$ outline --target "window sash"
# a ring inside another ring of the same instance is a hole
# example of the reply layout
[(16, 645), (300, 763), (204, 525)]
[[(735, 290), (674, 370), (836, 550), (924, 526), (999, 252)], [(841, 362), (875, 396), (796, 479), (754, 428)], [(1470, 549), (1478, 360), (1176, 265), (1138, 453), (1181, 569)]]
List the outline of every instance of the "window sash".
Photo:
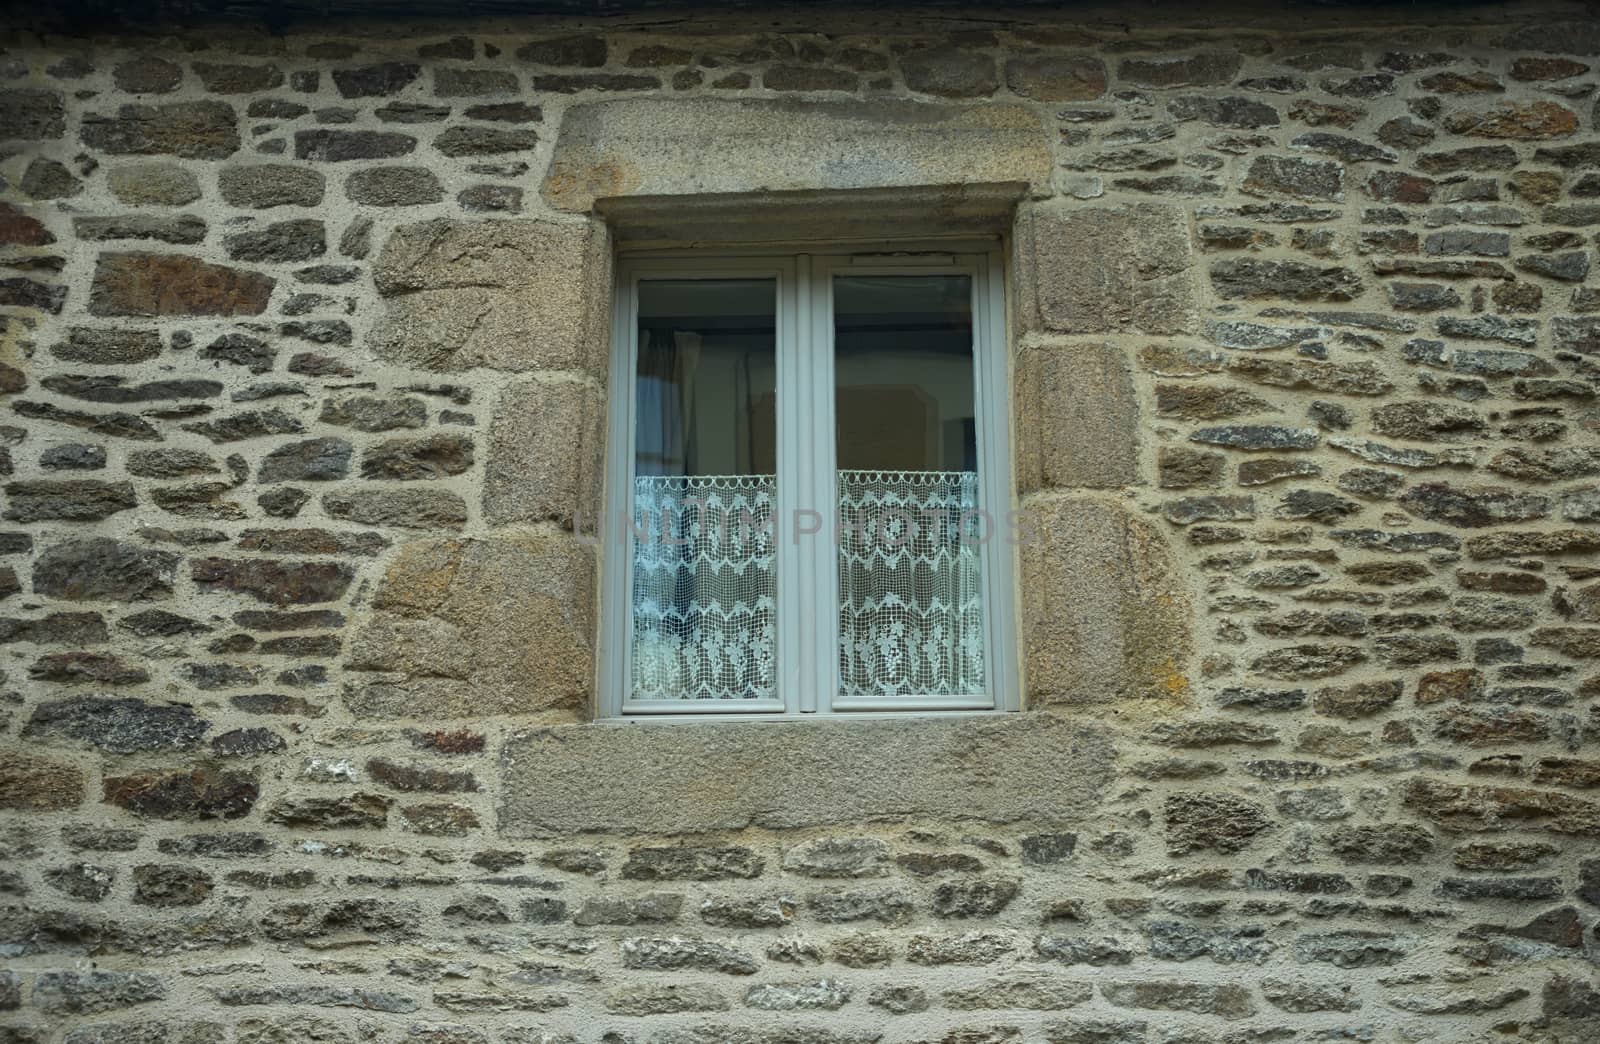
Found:
[[(601, 629), (597, 655), (597, 714), (603, 718), (627, 717), (666, 721), (741, 718), (761, 719), (851, 713), (1015, 710), (1018, 704), (1015, 568), (1009, 384), (1000, 257), (991, 244), (969, 244), (962, 254), (945, 245), (910, 254), (905, 246), (887, 246), (883, 253), (844, 251), (791, 254), (665, 253), (620, 260), (613, 312), (610, 414), (604, 506), (597, 532), (601, 557)], [(972, 291), (979, 505), (993, 521), (980, 552), (984, 623), (986, 690), (981, 697), (916, 696), (842, 697), (839, 690), (839, 633), (838, 492), (835, 413), (833, 290), (835, 275), (967, 275)], [(632, 537), (635, 432), (634, 379), (638, 355), (638, 284), (655, 278), (772, 279), (776, 284), (776, 487), (777, 697), (740, 700), (632, 699)], [(801, 509), (821, 516), (816, 535), (796, 539), (792, 523)]]

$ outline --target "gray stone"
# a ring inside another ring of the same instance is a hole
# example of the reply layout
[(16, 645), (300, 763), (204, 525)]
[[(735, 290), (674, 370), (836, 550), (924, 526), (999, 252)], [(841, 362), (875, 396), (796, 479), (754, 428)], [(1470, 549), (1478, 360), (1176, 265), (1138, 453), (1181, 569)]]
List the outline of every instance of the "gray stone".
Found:
[(201, 199), (202, 192), (198, 179), (190, 172), (174, 164), (166, 163), (135, 163), (116, 166), (107, 174), (107, 186), (120, 203), (135, 206), (181, 206)]
[(31, 996), (32, 1006), (54, 1015), (90, 1014), (122, 1009), (163, 999), (169, 993), (166, 983), (156, 975), (142, 972), (92, 971), (47, 971), (39, 974), (34, 983)]
[(714, 942), (677, 936), (624, 938), (621, 942), (621, 955), (624, 968), (660, 971), (676, 971), (687, 970), (714, 971), (736, 975), (754, 974), (759, 968), (758, 961), (741, 951)]
[(97, 521), (137, 506), (137, 500), (132, 484), (127, 482), (113, 483), (94, 480), (41, 480), (9, 483), (5, 487), (8, 505), (3, 517), (9, 520), (28, 523), (49, 520), (78, 521)]
[[(725, 193), (939, 186), (1022, 181), (1041, 189), (1048, 185), (1052, 165), (1037, 115), (1020, 105), (996, 104), (974, 107), (902, 101), (814, 101), (797, 99), (646, 99), (581, 104), (567, 109), (542, 189), (545, 198), (557, 209), (587, 213), (597, 200), (620, 196), (676, 196)], [(770, 133), (774, 125), (785, 128), (782, 136)]]
[(1214, 51), (1176, 57), (1146, 58), (1125, 58), (1119, 63), (1118, 74), (1120, 79), (1142, 86), (1160, 88), (1226, 85), (1232, 80), (1242, 66), (1242, 55), (1234, 51)]
[(393, 158), (413, 152), (417, 139), (407, 134), (379, 131), (317, 129), (298, 131), (294, 133), (294, 154), (296, 159), (326, 162), (346, 162)]
[(232, 206), (256, 209), (266, 209), (281, 206), (315, 206), (322, 201), (325, 191), (325, 179), (321, 172), (292, 164), (262, 164), (226, 167), (219, 174), (218, 183), (223, 199)]
[(817, 1010), (834, 1011), (846, 1005), (853, 995), (853, 990), (846, 984), (834, 979), (820, 979), (800, 982), (763, 983), (749, 987), (744, 993), (744, 1002), (747, 1007), (768, 1011)]
[(885, 876), (889, 871), (890, 849), (886, 842), (875, 838), (825, 838), (804, 843), (789, 849), (783, 854), (782, 869), (787, 872), (813, 878), (847, 879)]
[(482, 366), (510, 370), (545, 369), (603, 372), (610, 281), (609, 248), (602, 226), (595, 222), (538, 220), (453, 222), (442, 219), (399, 228), (387, 242), (373, 272), (376, 285), (387, 306), (368, 340), (382, 359), (444, 372)]
[(945, 991), (942, 998), (947, 1007), (956, 1010), (987, 1010), (1010, 1009), (1045, 1011), (1057, 1011), (1071, 1008), (1090, 999), (1093, 991), (1089, 984), (1062, 979), (1036, 976), (1019, 976), (981, 981), (973, 985)]
[(606, 896), (593, 896), (585, 900), (573, 916), (573, 923), (578, 926), (656, 924), (676, 922), (682, 908), (683, 896), (669, 893), (648, 893), (638, 897)]
[(381, 166), (365, 168), (351, 175), (345, 182), (345, 191), (348, 198), (356, 203), (378, 206), (409, 206), (433, 203), (443, 198), (443, 188), (432, 171), (418, 167), (390, 167)]
[(1282, 261), (1248, 258), (1238, 258), (1214, 262), (1210, 269), (1211, 280), (1219, 296), (1225, 299), (1281, 298), (1294, 301), (1349, 301), (1360, 295), (1363, 287), (1359, 278), (1351, 269), (1340, 267), (1322, 267), (1298, 261)]
[(126, 754), (144, 751), (192, 749), (199, 744), (210, 725), (185, 706), (162, 706), (131, 698), (114, 698), (95, 696), (79, 696), (61, 700), (47, 701), (36, 706), (22, 734), (29, 737), (59, 737), (82, 741), (111, 753)]
[[(1069, 333), (1129, 333), (1174, 334), (1196, 332), (1199, 323), (1194, 297), (1191, 248), (1181, 212), (1167, 204), (1148, 203), (1113, 207), (1033, 205), (1019, 209), (1013, 248), (1017, 261), (1019, 311), (1025, 327)], [(1094, 265), (1084, 265), (1080, 246), (1087, 241), (1100, 244)]]
[(257, 472), (257, 483), (266, 484), (287, 481), (329, 481), (343, 478), (348, 474), (353, 448), (349, 442), (338, 438), (320, 438), (286, 445), (263, 456)]
[(34, 563), (33, 587), (34, 593), (74, 601), (90, 600), (145, 601), (170, 597), (179, 555), (120, 542), (103, 537), (57, 543), (46, 549)]
[(321, 221), (310, 219), (297, 219), (272, 224), (258, 230), (233, 233), (224, 237), (223, 244), (230, 258), (250, 262), (301, 262), (321, 256), (326, 252), (325, 230)]
[(1246, 986), (1234, 984), (1218, 985), (1171, 981), (1103, 982), (1100, 993), (1115, 1006), (1170, 1011), (1183, 1011), (1217, 1015), (1229, 1020), (1246, 1018), (1254, 1014), (1256, 1009), (1251, 992)]
[(631, 851), (620, 872), (624, 879), (649, 881), (672, 880), (693, 880), (700, 881), (753, 878), (761, 875), (765, 862), (748, 848), (740, 846), (711, 847), (705, 846), (638, 847)]
[(1260, 101), (1237, 96), (1218, 97), (1193, 95), (1183, 95), (1171, 99), (1167, 106), (1169, 114), (1179, 121), (1201, 121), (1215, 127), (1238, 129), (1255, 129), (1279, 126), (1280, 118), (1277, 110)]
[(322, 500), (323, 510), (332, 518), (369, 525), (431, 531), (460, 529), (468, 518), (466, 505), (457, 494), (443, 490), (426, 489), (422, 490), (367, 490), (324, 494)]
[(609, 992), (605, 998), (605, 1009), (615, 1014), (630, 1016), (656, 1016), (684, 1012), (726, 1011), (731, 1006), (725, 995), (714, 986), (680, 983), (653, 985), (638, 984), (619, 987)]
[(1283, 1011), (1299, 1014), (1317, 1012), (1351, 1012), (1361, 1009), (1361, 1000), (1353, 995), (1352, 987), (1347, 985), (1273, 979), (1263, 979), (1261, 983), (1262, 994), (1269, 1003)]
[(1310, 933), (1297, 936), (1294, 946), (1296, 960), (1301, 963), (1329, 963), (1341, 968), (1350, 968), (1394, 965), (1406, 957), (1417, 945), (1417, 938), (1393, 933), (1353, 929), (1323, 933)]
[(34, 157), (29, 163), (18, 185), (26, 196), (35, 200), (49, 200), (75, 197), (83, 191), (83, 182), (75, 176), (61, 163), (42, 157)]
[(1134, 951), (1124, 940), (1111, 936), (1088, 936), (1042, 935), (1035, 939), (1034, 950), (1040, 958), (1068, 965), (1085, 964), (1094, 966), (1127, 965), (1134, 960)]
[(1339, 201), (1344, 197), (1344, 167), (1338, 163), (1306, 160), (1295, 157), (1263, 155), (1254, 159), (1241, 185), (1243, 191), (1251, 195), (1285, 196), (1301, 199)]
[[(585, 831), (672, 833), (738, 829), (752, 825), (778, 829), (926, 816), (931, 818), (1013, 822), (1069, 819), (1094, 803), (1110, 770), (1103, 738), (1097, 732), (1040, 713), (991, 719), (903, 719), (898, 721), (776, 722), (757, 730), (732, 723), (693, 723), (662, 731), (602, 723), (525, 731), (508, 740), (504, 753), (505, 792), (500, 811), (501, 832), (510, 837), (554, 836)], [(609, 765), (625, 762), (640, 766), (627, 794), (599, 784)], [(708, 778), (727, 784), (707, 791)]]

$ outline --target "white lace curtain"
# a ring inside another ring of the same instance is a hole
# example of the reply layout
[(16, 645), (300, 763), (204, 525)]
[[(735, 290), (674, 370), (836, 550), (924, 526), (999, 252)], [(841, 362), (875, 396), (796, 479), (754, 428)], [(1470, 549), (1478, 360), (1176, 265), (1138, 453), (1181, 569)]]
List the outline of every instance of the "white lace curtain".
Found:
[[(972, 538), (976, 533), (977, 479), (974, 472), (844, 471), (839, 472), (840, 694), (844, 696), (926, 696), (982, 694), (984, 688), (983, 629), (979, 548)], [(775, 695), (776, 599), (772, 525), (774, 477), (754, 476), (637, 476), (634, 507), (632, 688), (634, 699), (734, 700)]]

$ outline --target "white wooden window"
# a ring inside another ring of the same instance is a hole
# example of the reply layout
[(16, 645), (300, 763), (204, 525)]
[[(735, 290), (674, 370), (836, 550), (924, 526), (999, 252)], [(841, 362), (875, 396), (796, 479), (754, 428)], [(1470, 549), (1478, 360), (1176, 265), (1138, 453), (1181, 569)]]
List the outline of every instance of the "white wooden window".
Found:
[(1017, 709), (1014, 573), (1020, 525), (1014, 509), (1002, 271), (997, 250), (982, 244), (956, 253), (947, 248), (791, 253), (658, 254), (620, 259), (615, 307), (606, 491), (600, 525), (603, 594), (598, 686), (601, 717), (727, 714), (765, 718), (855, 712), (967, 712)]

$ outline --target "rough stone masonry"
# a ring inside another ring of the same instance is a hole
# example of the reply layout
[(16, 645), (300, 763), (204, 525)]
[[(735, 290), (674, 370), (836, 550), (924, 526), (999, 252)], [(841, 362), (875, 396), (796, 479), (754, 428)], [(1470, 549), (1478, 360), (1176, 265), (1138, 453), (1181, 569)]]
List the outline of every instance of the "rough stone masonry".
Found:
[[(1600, 283), (1592, 270), (1600, 227), (1600, 22), (1587, 4), (1076, 6), (643, 10), (599, 20), (531, 15), (49, 29), (13, 9), (0, 34), (0, 1039), (3, 1044), (624, 1044), (1595, 1042), (1600, 1024)], [(890, 213), (917, 233), (1001, 236), (1007, 250), (1017, 493), (1038, 534), (1018, 557), (1025, 712), (1010, 716), (668, 726), (593, 722), (599, 493), (614, 251), (645, 240), (846, 232)]]

